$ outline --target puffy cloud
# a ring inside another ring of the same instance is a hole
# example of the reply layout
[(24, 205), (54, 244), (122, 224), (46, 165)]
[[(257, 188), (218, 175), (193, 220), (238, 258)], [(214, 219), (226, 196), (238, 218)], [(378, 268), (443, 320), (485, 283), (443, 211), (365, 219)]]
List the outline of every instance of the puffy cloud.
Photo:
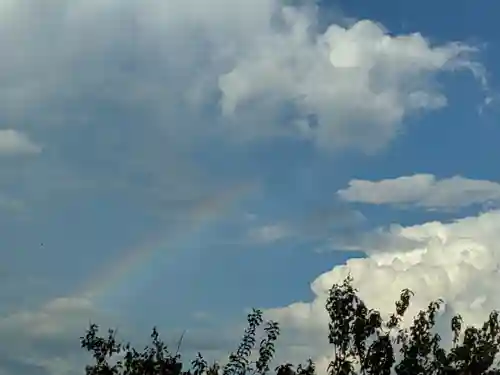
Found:
[[(321, 361), (331, 355), (323, 344), (324, 337), (320, 333), (325, 334), (328, 321), (324, 306), (329, 288), (351, 274), (361, 296), (370, 307), (379, 309), (384, 315), (394, 311), (394, 304), (403, 288), (409, 288), (416, 293), (407, 316), (411, 317), (418, 311), (426, 307), (429, 302), (442, 297), (446, 303), (446, 318), (451, 314), (460, 313), (467, 324), (481, 324), (490, 312), (500, 306), (500, 299), (497, 286), (500, 281), (500, 250), (499, 246), (500, 220), (500, 211), (496, 210), (475, 216), (463, 218), (450, 223), (432, 222), (407, 227), (395, 226), (386, 231), (388, 241), (384, 250), (365, 248), (367, 258), (349, 260), (343, 265), (336, 266), (318, 277), (312, 282), (311, 287), (314, 297), (313, 301), (297, 302), (282, 308), (271, 309), (266, 312), (269, 317), (279, 320), (285, 330), (293, 329), (301, 333), (302, 340), (307, 337), (308, 343), (318, 350)], [(403, 248), (396, 246), (399, 240), (415, 241), (416, 246)], [(446, 332), (449, 328), (448, 324), (441, 325), (438, 330)]]
[(5, 129), (0, 131), (0, 156), (18, 155), (27, 154), (36, 154), (41, 152), (42, 148), (38, 145), (31, 141), (28, 136), (16, 130), (12, 129)]
[(348, 188), (337, 192), (338, 197), (346, 201), (373, 204), (390, 204), (413, 205), (427, 208), (438, 209), (456, 208), (483, 203), (498, 203), (500, 199), (500, 184), (493, 181), (469, 179), (458, 175), (450, 178), (438, 179), (432, 174), (416, 174), (415, 175), (377, 181), (357, 180), (350, 180)]
[[(433, 88), (431, 80), (441, 71), (469, 70), (482, 79), (482, 66), (474, 60), (474, 47), (459, 43), (432, 45), (420, 34), (392, 36), (374, 21), (362, 20), (347, 28), (333, 24), (323, 32), (317, 26), (316, 10), (312, 5), (299, 8), (286, 6), (278, 1), (217, 0), (208, 7), (198, 0), (180, 1), (148, 0), (147, 4), (136, 0), (99, 2), (86, 0), (61, 1), (42, 6), (31, 0), (3, 2), (0, 48), (5, 52), (1, 64), (1, 110), (11, 119), (26, 118), (27, 112), (46, 115), (52, 124), (63, 122), (78, 123), (88, 121), (88, 112), (65, 111), (77, 101), (87, 103), (89, 98), (111, 104), (149, 111), (152, 117), (161, 119), (162, 126), (175, 131), (177, 142), (181, 136), (211, 132), (217, 129), (226, 136), (228, 132), (238, 137), (291, 135), (312, 140), (321, 147), (351, 146), (374, 150), (384, 145), (394, 137), (403, 119), (415, 111), (439, 108), (446, 104), (446, 96)], [(214, 104), (218, 95), (223, 116), (212, 119), (213, 125), (207, 128), (203, 109)], [(291, 114), (283, 112), (294, 112), (286, 125), (278, 119)]]
[(380, 25), (368, 20), (362, 20), (347, 28), (336, 25), (330, 26), (324, 33), (314, 32), (314, 18), (294, 8), (281, 8), (285, 31), (270, 33), (257, 39), (237, 60), (236, 67), (219, 78), (219, 85), (222, 91), (222, 110), (225, 115), (241, 114), (246, 109), (252, 110), (257, 102), (263, 109), (273, 105), (278, 108), (286, 101), (294, 104), (297, 116), (287, 129), (280, 128), (275, 131), (313, 139), (319, 146), (329, 149), (345, 146), (357, 146), (372, 151), (384, 145), (395, 136), (402, 120), (417, 110), (430, 110), (446, 105), (446, 97), (433, 89), (429, 82), (438, 72), (467, 69), (482, 78), (481, 67), (471, 59), (474, 48), (457, 42), (434, 47), (420, 34), (391, 36)]

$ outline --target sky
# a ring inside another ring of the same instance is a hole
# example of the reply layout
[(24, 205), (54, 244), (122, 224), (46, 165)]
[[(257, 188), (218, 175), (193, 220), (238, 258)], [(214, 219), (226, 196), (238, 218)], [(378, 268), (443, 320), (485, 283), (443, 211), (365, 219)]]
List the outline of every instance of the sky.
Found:
[(410, 315), (439, 297), (446, 301), (442, 329), (449, 314), (460, 313), (469, 324), (480, 324), (489, 312), (500, 307), (496, 286), (500, 280), (500, 173), (498, 169), (500, 129), (500, 44), (495, 27), (500, 4), (491, 0), (416, 1), (211, 0), (0, 0), (0, 338), (0, 374), (81, 374), (87, 358), (78, 345), (90, 319), (104, 328), (117, 327), (124, 339), (142, 344), (155, 324), (167, 343), (175, 343), (185, 330), (183, 349), (188, 358), (199, 350), (214, 359), (224, 358), (238, 341), (248, 308), (261, 308), (267, 318), (279, 320), (283, 331), (278, 350), (278, 360), (313, 357), (324, 368), (332, 354), (324, 336), (327, 320), (323, 307), (329, 287), (351, 274), (362, 298), (370, 305), (388, 314), (403, 287), (416, 292)]

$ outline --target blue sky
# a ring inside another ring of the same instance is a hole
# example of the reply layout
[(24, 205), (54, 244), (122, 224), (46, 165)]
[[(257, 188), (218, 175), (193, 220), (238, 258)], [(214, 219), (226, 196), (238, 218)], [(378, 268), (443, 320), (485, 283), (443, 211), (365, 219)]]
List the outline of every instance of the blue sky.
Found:
[[(57, 374), (75, 371), (83, 363), (77, 340), (91, 318), (106, 327), (119, 325), (131, 340), (141, 340), (151, 326), (158, 325), (169, 339), (187, 328), (187, 354), (204, 348), (216, 359), (228, 352), (248, 307), (263, 307), (268, 317), (280, 319), (284, 328), (301, 334), (284, 336), (280, 359), (295, 355), (299, 341), (304, 355), (312, 351), (321, 365), (328, 357), (328, 349), (311, 334), (325, 320), (320, 310), (326, 289), (351, 271), (362, 294), (372, 304), (385, 311), (402, 288), (409, 286), (422, 294), (415, 307), (426, 305), (428, 299), (443, 297), (452, 310), (460, 312), (473, 323), (500, 304), (494, 286), (497, 280), (500, 175), (494, 161), (498, 160), (500, 48), (494, 25), (500, 6), (491, 1), (321, 1), (217, 0), (208, 8), (199, 0), (140, 1), (66, 0), (43, 5), (35, 0), (0, 0), (0, 237), (0, 333), (16, 344), (0, 346), (1, 373)], [(209, 341), (215, 329), (221, 340)]]

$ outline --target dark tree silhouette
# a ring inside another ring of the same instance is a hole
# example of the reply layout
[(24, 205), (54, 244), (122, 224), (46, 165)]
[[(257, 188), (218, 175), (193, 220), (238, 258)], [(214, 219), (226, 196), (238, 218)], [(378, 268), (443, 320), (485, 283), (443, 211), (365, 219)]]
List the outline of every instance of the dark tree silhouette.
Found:
[[(450, 326), (453, 337), (448, 350), (442, 346), (440, 335), (435, 332), (436, 317), (443, 301), (432, 301), (426, 310), (420, 311), (408, 328), (401, 328), (402, 319), (409, 306), (413, 293), (407, 289), (403, 290), (395, 306), (395, 312), (384, 322), (379, 311), (368, 308), (357, 294), (357, 290), (352, 285), (352, 278), (348, 277), (343, 283), (332, 285), (325, 308), (329, 316), (328, 338), (333, 350), (333, 360), (326, 369), (329, 375), (425, 375), (500, 375), (500, 366), (496, 358), (500, 348), (500, 327), (499, 312), (493, 311), (481, 328), (469, 327), (462, 329), (462, 319), (459, 315), (452, 317)], [(95, 363), (86, 367), (86, 375), (264, 375), (269, 373), (275, 350), (275, 345), (280, 332), (278, 323), (270, 321), (265, 324), (256, 355), (257, 359), (252, 361), (252, 353), (257, 347), (257, 332), (263, 323), (262, 311), (254, 309), (248, 316), (248, 325), (237, 350), (229, 355), (227, 363), (223, 365), (216, 363), (209, 365), (200, 352), (187, 369), (183, 368), (181, 357), (178, 351), (170, 353), (154, 327), (151, 336), (152, 343), (139, 352), (129, 344), (116, 342), (114, 330), (109, 330), (107, 337), (98, 336), (98, 326), (92, 323), (81, 341), (81, 346), (92, 353)], [(282, 364), (273, 370), (278, 375), (313, 375), (317, 373), (313, 362), (310, 358), (304, 365)], [(121, 360), (110, 361), (117, 354)]]

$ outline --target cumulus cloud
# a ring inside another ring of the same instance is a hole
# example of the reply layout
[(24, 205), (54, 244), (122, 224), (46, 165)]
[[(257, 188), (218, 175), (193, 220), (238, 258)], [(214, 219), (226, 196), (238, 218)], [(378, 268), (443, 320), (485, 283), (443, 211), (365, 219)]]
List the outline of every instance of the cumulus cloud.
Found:
[[(359, 288), (360, 295), (370, 307), (376, 308), (385, 314), (391, 313), (401, 290), (408, 287), (416, 293), (407, 316), (412, 317), (418, 311), (426, 307), (431, 300), (443, 298), (446, 304), (446, 316), (457, 313), (461, 314), (467, 324), (481, 324), (490, 312), (500, 306), (500, 299), (497, 286), (500, 281), (500, 253), (499, 249), (500, 211), (496, 210), (474, 216), (468, 217), (448, 223), (432, 222), (407, 227), (395, 226), (386, 231), (387, 239), (385, 250), (365, 248), (367, 258), (347, 260), (346, 264), (337, 266), (319, 276), (312, 282), (311, 289), (315, 298), (311, 301), (297, 302), (285, 307), (267, 310), (267, 315), (282, 322), (285, 329), (294, 329), (302, 333), (301, 337), (308, 337), (310, 345), (322, 350), (319, 355), (322, 361), (331, 354), (318, 339), (318, 332), (325, 332), (328, 320), (324, 308), (328, 290), (333, 284), (341, 282), (349, 274), (353, 275), (355, 287)], [(403, 248), (396, 246), (400, 240), (415, 241), (416, 246)], [(438, 327), (441, 332), (449, 330), (448, 321)]]
[(18, 155), (29, 154), (35, 154), (41, 152), (42, 148), (38, 145), (31, 141), (27, 135), (13, 129), (5, 129), (0, 131), (0, 156)]
[[(2, 63), (1, 81), (5, 83), (0, 91), (1, 107), (10, 118), (26, 118), (25, 111), (50, 113), (52, 122), (68, 120), (68, 114), (60, 110), (80, 99), (92, 97), (107, 102), (147, 110), (162, 118), (164, 126), (178, 131), (177, 138), (184, 134), (192, 135), (192, 126), (198, 133), (217, 130), (226, 137), (230, 133), (238, 137), (273, 136), (294, 136), (311, 140), (321, 147), (328, 149), (344, 146), (375, 150), (394, 138), (403, 119), (417, 110), (431, 110), (446, 105), (446, 94), (433, 88), (432, 79), (442, 71), (468, 70), (483, 79), (482, 66), (474, 59), (475, 47), (456, 42), (434, 46), (420, 34), (393, 36), (380, 25), (369, 20), (362, 20), (347, 28), (333, 24), (324, 31), (318, 29), (316, 9), (311, 6), (298, 8), (285, 6), (279, 1), (218, 0), (207, 8), (197, 0), (149, 1), (147, 5), (137, 1), (110, 1), (106, 2), (75, 0), (65, 6), (58, 3), (42, 6), (29, 0), (6, 4), (4, 0), (1, 31), (0, 46), (6, 53)], [(205, 121), (179, 121), (179, 117), (191, 117), (213, 103), (219, 95), (222, 118), (211, 119), (216, 123), (229, 126), (204, 127)], [(71, 122), (85, 121), (86, 114), (71, 112)], [(293, 114), (286, 124), (279, 120), (291, 107)]]
[[(419, 34), (392, 36), (380, 25), (368, 20), (362, 20), (347, 28), (332, 24), (324, 33), (313, 32), (314, 21), (309, 14), (285, 7), (280, 10), (286, 31), (276, 32), (257, 38), (237, 60), (236, 66), (218, 79), (222, 94), (222, 110), (225, 115), (241, 114), (247, 108), (253, 109), (257, 102), (263, 107), (271, 105), (278, 107), (286, 101), (294, 104), (297, 116), (287, 130), (289, 134), (313, 139), (317, 145), (328, 149), (345, 146), (358, 146), (368, 150), (374, 150), (384, 145), (395, 136), (402, 120), (417, 110), (432, 110), (446, 105), (446, 96), (434, 90), (429, 81), (439, 72), (465, 69), (472, 71), (475, 76), (482, 77), (481, 66), (472, 60), (474, 48), (460, 43), (452, 43), (434, 46)], [(311, 114), (317, 120), (311, 124)]]
[(360, 180), (356, 179), (349, 182), (348, 188), (338, 191), (337, 195), (344, 201), (379, 205), (383, 204), (406, 205), (411, 205), (431, 209), (451, 209), (486, 203), (494, 204), (500, 202), (500, 184), (493, 181), (469, 179), (461, 176), (439, 179), (430, 174), (416, 174), (411, 176), (404, 176), (392, 179), (387, 179), (376, 181)]

